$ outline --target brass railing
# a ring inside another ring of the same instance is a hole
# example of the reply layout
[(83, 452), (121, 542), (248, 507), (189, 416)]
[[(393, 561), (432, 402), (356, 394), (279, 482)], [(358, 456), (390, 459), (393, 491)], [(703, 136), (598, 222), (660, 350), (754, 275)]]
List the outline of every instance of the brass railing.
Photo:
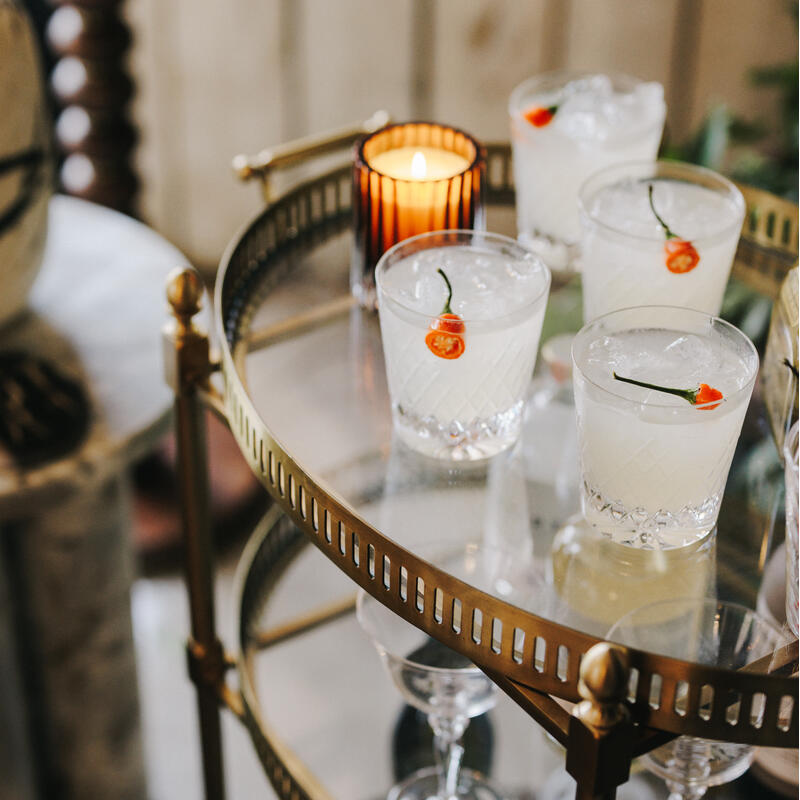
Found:
[[(215, 323), (221, 350), (219, 362), (208, 359), (208, 339), (191, 324), (200, 299), (196, 275), (188, 270), (174, 276), (169, 293), (177, 321), (167, 337), (168, 375), (175, 391), (183, 509), (192, 618), (191, 673), (198, 686), (208, 798), (222, 797), (219, 724), (213, 705), (221, 700), (243, 716), (272, 784), (282, 798), (325, 797), (324, 789), (266, 726), (251, 680), (252, 649), (271, 635), (250, 629), (251, 619), (242, 618), (239, 695), (225, 685), (225, 673), (231, 662), (216, 637), (213, 621), (205, 448), (197, 411), (204, 402), (222, 411), (250, 468), (294, 526), (355, 583), (399, 615), (476, 663), (568, 749), (567, 766), (578, 782), (578, 797), (613, 797), (616, 786), (627, 778), (631, 759), (674, 735), (684, 734), (766, 746), (796, 747), (798, 734), (797, 678), (729, 671), (616, 646), (509, 605), (452, 577), (390, 540), (327, 490), (281, 446), (251, 401), (241, 367), (245, 354), (292, 333), (322, 324), (351, 308), (347, 297), (267, 331), (251, 329), (255, 310), (295, 259), (291, 259), (350, 223), (350, 170), (346, 166), (302, 184), (267, 206), (230, 245), (222, 260), (215, 291)], [(737, 276), (775, 297), (781, 278), (797, 258), (797, 208), (762, 193), (744, 190), (750, 212), (740, 243)], [(252, 543), (243, 561), (262, 575), (262, 584), (247, 576), (242, 585), (242, 613), (266, 601), (277, 573), (269, 565), (281, 565), (298, 545), (281, 522), (278, 539)], [(488, 146), (488, 203), (509, 204), (514, 199), (509, 145)], [(245, 174), (266, 177), (274, 163), (294, 163), (309, 154), (328, 150), (326, 144), (318, 141), (285, 148), (276, 156), (239, 164)], [(727, 718), (727, 696), (740, 697), (741, 711), (734, 722)], [(219, 369), (224, 387), (218, 396), (208, 378)], [(579, 703), (570, 716), (552, 698)], [(352, 130), (337, 135), (337, 147), (354, 134)], [(701, 692), (713, 695), (711, 706), (700, 701)], [(676, 703), (679, 692), (689, 698), (685, 706)], [(631, 670), (636, 683), (628, 697)]]

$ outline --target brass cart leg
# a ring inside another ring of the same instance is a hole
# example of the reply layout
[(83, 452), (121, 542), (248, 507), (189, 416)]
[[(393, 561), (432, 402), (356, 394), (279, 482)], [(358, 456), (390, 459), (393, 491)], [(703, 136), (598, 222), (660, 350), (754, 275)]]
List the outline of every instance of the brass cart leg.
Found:
[(584, 700), (576, 706), (570, 719), (567, 747), (567, 770), (577, 782), (576, 800), (614, 800), (617, 787), (627, 781), (634, 748), (634, 734), (629, 712), (623, 702), (627, 690), (629, 671), (626, 651), (622, 648), (605, 642), (594, 645), (586, 654), (581, 662), (579, 691)]
[(184, 568), (189, 597), (192, 637), (187, 646), (190, 678), (196, 683), (205, 791), (206, 800), (224, 800), (224, 786), (219, 701), (224, 679), (225, 657), (215, 629), (212, 553), (204, 411), (198, 390), (206, 386), (210, 369), (208, 338), (192, 324), (192, 317), (201, 309), (202, 283), (194, 269), (175, 270), (169, 277), (167, 294), (175, 319), (165, 330), (165, 356), (166, 376), (175, 393), (175, 420), (179, 489), (185, 558)]

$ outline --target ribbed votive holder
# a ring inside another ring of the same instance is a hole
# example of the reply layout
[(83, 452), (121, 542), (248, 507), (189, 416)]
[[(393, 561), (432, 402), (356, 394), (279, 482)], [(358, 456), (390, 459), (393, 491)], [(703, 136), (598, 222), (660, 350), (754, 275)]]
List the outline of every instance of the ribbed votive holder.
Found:
[(486, 160), (484, 148), (470, 135), (454, 127), (428, 122), (411, 122), (390, 125), (364, 138), (356, 144), (354, 154), (353, 189), (354, 239), (351, 266), (351, 290), (363, 306), (375, 307), (374, 269), (382, 253), (396, 243), (417, 234), (446, 229), (485, 229), (484, 200)]

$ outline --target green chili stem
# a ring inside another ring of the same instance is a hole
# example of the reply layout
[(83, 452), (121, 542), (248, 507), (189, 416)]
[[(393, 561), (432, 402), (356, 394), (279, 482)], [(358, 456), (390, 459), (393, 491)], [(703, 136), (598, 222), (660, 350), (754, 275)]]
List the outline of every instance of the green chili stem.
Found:
[(663, 229), (667, 238), (667, 239), (674, 238), (679, 238), (669, 227), (664, 221), (655, 209), (653, 199), (653, 193), (654, 187), (652, 183), (648, 185), (648, 194), (649, 204), (652, 212)]
[(440, 268), (436, 271), (441, 275), (445, 282), (448, 290), (448, 296), (441, 313), (453, 314), (450, 304), (452, 297), (452, 287), (449, 280), (443, 270)]
[(613, 378), (619, 381), (635, 385), (657, 391), (674, 395), (686, 400), (691, 404), (695, 404), (697, 394), (698, 390), (687, 390), (665, 387), (639, 381), (634, 379), (618, 376), (616, 372), (612, 372)]

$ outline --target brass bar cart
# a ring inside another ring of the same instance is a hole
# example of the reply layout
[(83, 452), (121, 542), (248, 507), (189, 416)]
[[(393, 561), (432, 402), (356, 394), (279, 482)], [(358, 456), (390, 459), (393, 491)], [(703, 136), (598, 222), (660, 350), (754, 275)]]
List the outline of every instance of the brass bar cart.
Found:
[[(303, 546), (312, 543), (358, 586), (423, 631), (474, 662), (533, 719), (566, 748), (566, 769), (577, 781), (577, 799), (614, 798), (617, 786), (627, 781), (632, 759), (680, 734), (774, 747), (798, 747), (797, 643), (781, 652), (771, 675), (727, 671), (622, 647), (518, 608), (483, 593), (431, 565), (381, 532), (283, 445), (250, 394), (247, 379), (247, 355), (364, 315), (345, 291), (277, 320), (259, 312), (262, 301), (281, 286), (304, 258), (342, 236), (345, 250), (351, 220), (350, 169), (347, 165), (303, 183), (268, 205), (234, 238), (223, 258), (215, 286), (214, 336), (219, 355), (210, 355), (209, 338), (193, 321), (202, 301), (202, 287), (196, 272), (181, 269), (171, 277), (167, 293), (174, 317), (164, 331), (166, 375), (174, 390), (186, 563), (192, 630), (187, 649), (190, 675), (197, 689), (207, 799), (223, 798), (219, 708), (228, 707), (248, 728), (263, 767), (277, 794), (283, 799), (329, 797), (326, 789), (268, 726), (252, 677), (254, 654), (352, 611), (352, 597), (270, 631), (259, 628), (259, 615), (279, 579)], [(274, 500), (274, 507), (245, 550), (239, 570), (239, 639), (237, 656), (228, 655), (216, 635), (212, 587), (213, 561), (209, 531), (209, 497), (202, 409), (213, 409), (231, 429), (248, 464)], [(766, 194), (745, 190), (751, 212), (742, 235), (734, 275), (774, 298), (797, 257), (797, 207)], [(514, 196), (508, 144), (488, 146), (488, 205), (511, 208)], [(329, 147), (321, 139), (280, 148), (279, 160), (292, 164), (346, 143), (376, 124), (372, 119), (363, 128), (337, 132)], [(710, 686), (715, 698), (739, 697), (742, 711), (732, 723), (721, 700), (708, 715), (699, 708), (699, 690)], [(253, 160), (239, 158), (235, 166), (243, 178), (268, 175), (272, 156)], [(688, 711), (674, 703), (679, 685), (689, 693)], [(230, 669), (238, 671), (238, 689), (226, 682)], [(482, 619), (483, 635), (465, 622)], [(755, 716), (756, 698), (764, 697), (763, 709)], [(651, 689), (657, 683), (661, 693), (654, 703)]]

